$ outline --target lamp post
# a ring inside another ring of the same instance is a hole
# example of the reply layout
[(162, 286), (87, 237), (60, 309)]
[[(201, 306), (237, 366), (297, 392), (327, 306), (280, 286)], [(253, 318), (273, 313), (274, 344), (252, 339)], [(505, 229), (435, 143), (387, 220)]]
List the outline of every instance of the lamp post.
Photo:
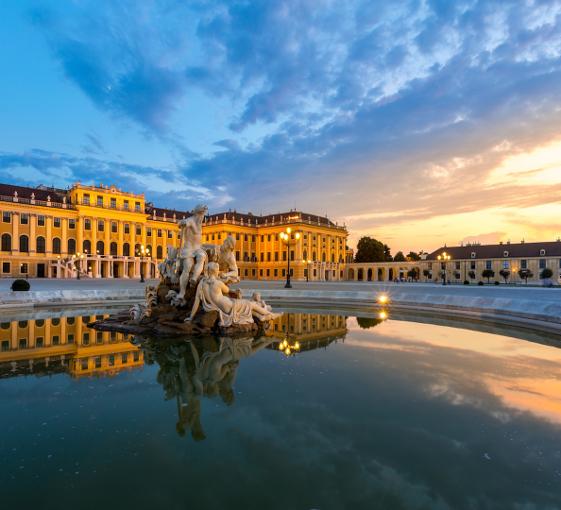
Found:
[(144, 269), (143, 267), (144, 257), (150, 255), (150, 251), (142, 245), (141, 245), (140, 249), (136, 255), (140, 255), (141, 259), (140, 268), (140, 277), (141, 275), (140, 283), (144, 283), (145, 282), (144, 275)]
[(309, 282), (310, 266), (312, 264), (312, 260), (308, 259), (306, 261), (307, 266), (306, 277), (306, 281)]
[(294, 236), (294, 240), (292, 237), (292, 229), (288, 226), (285, 231), (286, 232), (281, 232), (280, 237), (282, 241), (286, 244), (287, 250), (287, 278), (286, 283), (284, 287), (287, 288), (292, 288), (290, 277), (290, 246), (296, 243), (300, 238), (300, 234), (298, 231)]
[(451, 261), (451, 256), (445, 252), (444, 252), (436, 258), (441, 262), (443, 266), (442, 270), (443, 272), (443, 281), (442, 285), (446, 285), (446, 281), (447, 263), (450, 259)]

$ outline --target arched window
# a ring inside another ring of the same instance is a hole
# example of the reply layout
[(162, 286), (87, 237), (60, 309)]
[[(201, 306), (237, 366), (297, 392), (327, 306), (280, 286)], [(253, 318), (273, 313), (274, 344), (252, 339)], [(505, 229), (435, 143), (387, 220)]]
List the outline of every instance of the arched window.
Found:
[(104, 255), (104, 242), (102, 241), (98, 241), (96, 245), (96, 251), (98, 255)]
[(150, 256), (150, 258), (153, 254), (151, 245), (149, 245), (146, 247), (147, 251), (147, 256)]
[(116, 242), (112, 242), (110, 245), (110, 254), (113, 256), (117, 256), (117, 244)]
[(158, 246), (157, 249), (157, 253), (156, 258), (158, 259), (162, 259), (163, 257), (163, 250), (162, 246)]
[(326, 260), (326, 255), (324, 251), (322, 254), (322, 262), (325, 262)]
[(11, 251), (12, 248), (11, 243), (11, 235), (6, 233), (2, 235), (1, 240), (1, 251)]
[(54, 239), (53, 237), (53, 253), (56, 254), (60, 254), (61, 252), (61, 242), (60, 238), (55, 237)]
[(46, 251), (46, 245), (45, 238), (41, 236), (38, 236), (36, 240), (36, 252), (39, 253), (45, 253)]
[(126, 256), (130, 256), (130, 244), (128, 243), (124, 243), (123, 248), (123, 255)]
[(20, 243), (20, 252), (29, 252), (29, 239), (27, 235), (21, 235), (19, 239)]
[(306, 261), (308, 257), (307, 256), (307, 252), (305, 249), (303, 252), (303, 257), (304, 261)]
[(67, 253), (70, 254), (75, 254), (76, 252), (76, 243), (75, 239), (71, 238), (69, 238), (67, 242)]
[(90, 240), (87, 240), (87, 239), (83, 241), (83, 250), (82, 248), (83, 253), (87, 253), (90, 254), (91, 252), (91, 244)]
[(312, 259), (314, 262), (318, 259), (317, 258), (316, 252), (313, 252)]
[(139, 256), (140, 255), (140, 251), (141, 245), (139, 244), (135, 244), (134, 250), (134, 254), (135, 256)]

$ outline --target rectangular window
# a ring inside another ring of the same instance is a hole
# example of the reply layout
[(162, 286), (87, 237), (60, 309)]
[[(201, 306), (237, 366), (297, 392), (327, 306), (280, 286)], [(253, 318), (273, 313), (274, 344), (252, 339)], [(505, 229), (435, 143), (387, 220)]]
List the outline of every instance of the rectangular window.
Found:
[(173, 237), (173, 233), (170, 229), (168, 232), (167, 230), (167, 235), (168, 239), (172, 239)]
[(470, 268), (471, 270), (475, 270), (476, 269), (476, 265), (475, 261), (470, 261)]
[(69, 219), (68, 222), (68, 228), (71, 229), (75, 229), (76, 227), (76, 223), (75, 219)]
[(135, 211), (137, 212), (141, 212), (141, 203), (139, 202), (135, 202)]
[(236, 233), (235, 238), (236, 240), (240, 240), (240, 234), (238, 233)]
[(2, 271), (4, 274), (9, 273), (11, 273), (11, 264), (8, 262), (3, 262), (2, 265)]
[(136, 227), (135, 231), (137, 236), (141, 236), (142, 234), (142, 227), (140, 225), (136, 225)]
[(460, 262), (456, 261), (455, 264), (455, 266), (456, 270), (460, 270), (461, 267)]
[(5, 352), (10, 350), (10, 344), (8, 340), (3, 340), (1, 346), (1, 350)]
[(162, 229), (158, 229), (157, 232), (157, 237), (160, 238), (162, 237)]
[(270, 275), (270, 269), (267, 269), (266, 272), (266, 276), (269, 277)]
[(521, 262), (521, 269), (527, 269), (528, 267), (528, 261), (526, 259), (522, 259)]
[(124, 208), (125, 210), (129, 210), (129, 202), (128, 200), (124, 200)]
[(103, 342), (103, 332), (101, 331), (97, 331), (96, 334), (96, 343), (98, 344), (102, 344)]
[(88, 368), (88, 358), (83, 358), (81, 361), (81, 369), (83, 370), (87, 370)]
[(56, 346), (60, 344), (60, 337), (57, 335), (53, 335), (52, 338), (52, 345)]
[(108, 358), (108, 362), (109, 366), (114, 366), (115, 364), (115, 357), (112, 353)]
[(98, 194), (97, 199), (97, 206), (102, 207), (103, 207), (104, 203), (103, 196), (99, 196)]
[(18, 345), (19, 349), (25, 349), (27, 346), (27, 339), (23, 338), (21, 339), (19, 339)]
[(90, 229), (91, 231), (91, 220), (89, 219), (85, 219), (84, 222), (84, 229), (89, 231)]
[(140, 358), (140, 354), (139, 351), (135, 351), (133, 354), (133, 361), (138, 362)]
[(61, 218), (55, 217), (53, 221), (54, 227), (56, 228), (60, 228), (61, 226)]
[(246, 234), (244, 234), (244, 241), (248, 241), (248, 235)]
[(129, 234), (130, 232), (130, 225), (127, 223), (125, 223), (124, 226), (124, 232), (125, 234)]
[(84, 194), (83, 197), (83, 204), (86, 205), (90, 205), (90, 195), (88, 194)]
[(486, 268), (487, 270), (491, 270), (492, 268), (492, 261), (488, 260), (486, 262)]
[(263, 275), (263, 269), (260, 269), (259, 272), (260, 277), (264, 276)]
[(544, 259), (540, 259), (539, 262), (539, 268), (541, 269), (545, 269), (546, 267), (546, 260)]
[(267, 260), (268, 262), (271, 261), (271, 252), (267, 252)]
[(74, 342), (74, 334), (68, 334), (67, 337), (67, 343), (69, 344), (73, 344)]
[(278, 269), (274, 269), (274, 276), (277, 277), (278, 275)]
[(260, 254), (260, 261), (263, 262), (264, 260), (264, 254), (262, 251)]
[(282, 277), (285, 277), (286, 275), (286, 270), (284, 269), (282, 269)]
[(11, 213), (7, 211), (4, 211), (3, 214), (2, 221), (5, 223), (11, 223)]
[(38, 337), (36, 338), (35, 347), (40, 348), (42, 348), (44, 345), (44, 338), (42, 337)]
[(509, 269), (510, 265), (510, 262), (508, 260), (504, 260), (502, 266), (503, 264), (503, 269)]
[(114, 197), (110, 198), (110, 206), (113, 210), (114, 209), (117, 207), (116, 198), (112, 198)]
[(113, 233), (117, 233), (118, 229), (118, 227), (117, 222), (113, 221), (112, 223), (111, 221), (111, 232)]
[(274, 255), (274, 259), (275, 261), (279, 261), (279, 252), (275, 252)]
[(45, 226), (45, 216), (43, 215), (39, 215), (37, 221), (38, 226)]
[(20, 216), (20, 224), (25, 225), (27, 225), (29, 222), (29, 214), (25, 213), (22, 213)]
[(23, 274), (27, 274), (28, 272), (28, 264), (26, 263), (22, 263), (20, 266), (20, 273)]
[(99, 369), (100, 368), (101, 368), (102, 361), (101, 356), (97, 356), (94, 358), (95, 368)]
[(99, 220), (98, 223), (98, 231), (100, 232), (104, 232), (104, 222), (103, 220)]
[(152, 228), (148, 227), (147, 227), (146, 231), (146, 235), (149, 237), (153, 236), (152, 235)]
[(83, 345), (89, 345), (90, 337), (89, 332), (84, 332), (83, 335), (82, 341)]
[(240, 253), (241, 252), (237, 251), (235, 253), (235, 258), (238, 262), (240, 259)]
[(123, 353), (121, 356), (121, 364), (126, 364), (128, 361), (128, 355), (127, 353)]
[(256, 275), (256, 269), (252, 269), (252, 276), (255, 277)]

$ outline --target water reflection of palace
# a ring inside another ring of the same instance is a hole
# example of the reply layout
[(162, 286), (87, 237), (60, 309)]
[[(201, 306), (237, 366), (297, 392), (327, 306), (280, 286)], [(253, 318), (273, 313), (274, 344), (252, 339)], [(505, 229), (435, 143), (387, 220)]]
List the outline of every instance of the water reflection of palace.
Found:
[(75, 377), (98, 375), (113, 375), (122, 370), (138, 367), (144, 365), (143, 354), (137, 346), (132, 345), (127, 337), (120, 333), (96, 331), (87, 327), (87, 323), (108, 316), (92, 316), (62, 317), (22, 321), (0, 322), (0, 378), (12, 377), (25, 374), (44, 375), (59, 373), (67, 373)]
[(333, 342), (343, 339), (347, 333), (347, 320), (346, 316), (314, 313), (291, 313), (287, 312), (274, 321), (272, 334), (275, 339), (271, 344), (269, 348), (280, 350), (287, 354), (316, 349), (322, 347), (326, 347)]

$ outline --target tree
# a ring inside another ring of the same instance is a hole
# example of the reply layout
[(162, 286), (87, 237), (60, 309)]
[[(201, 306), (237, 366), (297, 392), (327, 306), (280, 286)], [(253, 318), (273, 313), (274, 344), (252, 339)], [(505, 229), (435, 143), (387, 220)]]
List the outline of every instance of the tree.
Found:
[[(421, 260), (420, 254), (411, 251), (406, 255), (407, 260), (412, 261), (417, 261)], [(397, 257), (397, 254), (396, 255)]]
[(545, 281), (551, 279), (553, 275), (553, 271), (549, 268), (545, 268), (541, 271), (540, 275), (540, 279), (544, 280), (544, 286), (546, 283)]
[(357, 322), (358, 326), (362, 329), (368, 329), (376, 326), (382, 322), (383, 322), (383, 319), (376, 318), (362, 317), (357, 317)]
[(417, 280), (419, 279), (419, 275), (418, 270), (417, 268), (412, 268), (407, 272), (407, 276), (412, 280)]
[(427, 281), (429, 276), (430, 276), (431, 272), (430, 270), (426, 269), (424, 269), (423, 272), (423, 276), (425, 277), (425, 281)]
[(504, 279), (506, 285), (508, 282), (508, 281), (510, 274), (511, 274), (509, 270), (505, 269), (503, 269), (499, 271), (500, 276)]
[(382, 262), (386, 261), (386, 248), (388, 247), (376, 239), (366, 236), (358, 240), (357, 251), (355, 257), (355, 262)]
[(494, 277), (495, 276), (495, 272), (491, 269), (486, 269), (482, 271), (482, 276), (483, 278), (487, 278), (488, 283), (490, 283), (490, 278)]
[(385, 244), (383, 245), (384, 249), (384, 253), (385, 261), (392, 261), (393, 259), (391, 255), (391, 251), (389, 246)]
[(532, 278), (534, 276), (531, 270), (529, 269), (521, 269), (518, 274), (520, 278), (525, 280), (527, 286), (528, 278)]
[(406, 260), (406, 258), (402, 251), (398, 251), (394, 257), (393, 258), (394, 261), (399, 262), (405, 262)]
[(474, 279), (476, 278), (476, 274), (475, 271), (471, 270), (468, 273), (468, 277), (469, 275), (470, 279)]

